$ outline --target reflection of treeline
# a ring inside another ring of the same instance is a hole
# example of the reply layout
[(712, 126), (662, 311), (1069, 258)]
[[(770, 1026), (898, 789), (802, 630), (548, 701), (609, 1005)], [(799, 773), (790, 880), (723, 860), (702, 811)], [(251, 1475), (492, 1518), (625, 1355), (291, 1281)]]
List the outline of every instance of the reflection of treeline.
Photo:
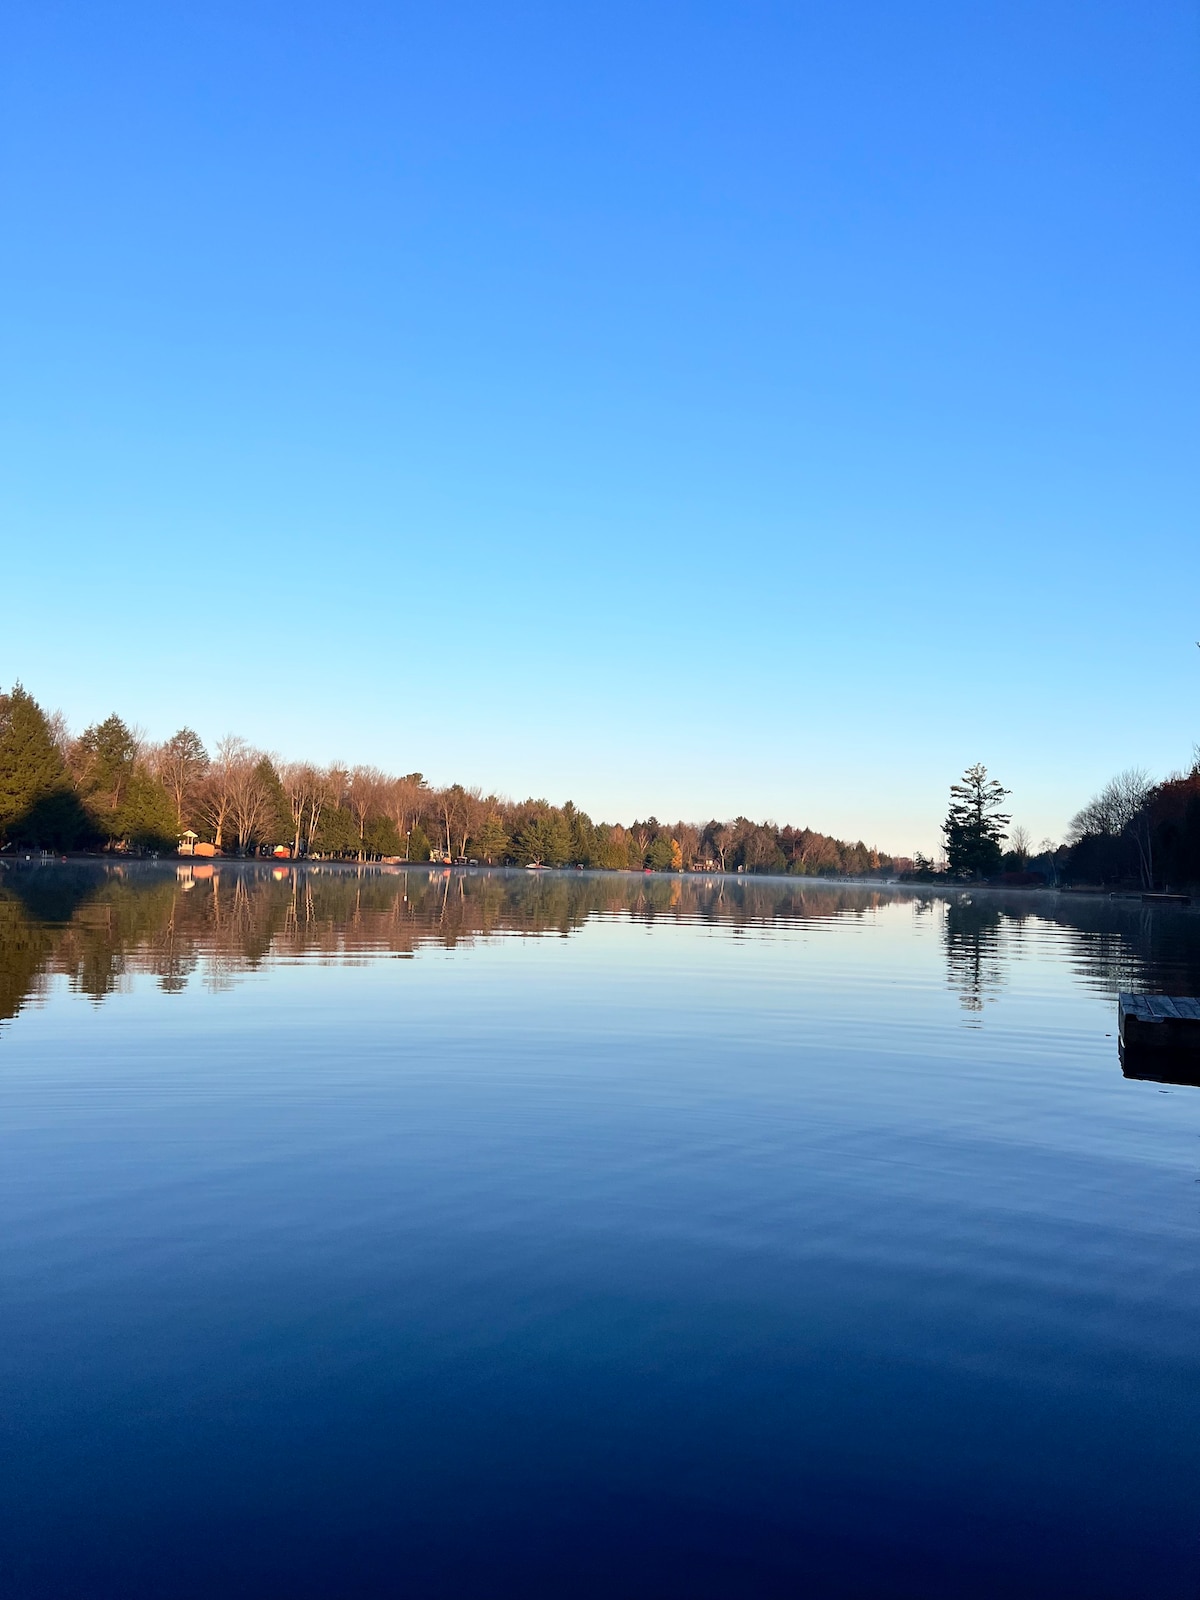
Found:
[[(166, 992), (180, 990), (196, 977), (219, 989), (269, 959), (359, 960), (371, 955), (411, 956), (428, 944), (447, 948), (502, 935), (568, 935), (594, 917), (722, 923), (744, 930), (870, 913), (894, 900), (886, 890), (748, 878), (494, 871), (452, 872), (436, 867), (236, 864), (41, 864), (0, 859), (0, 1020), (11, 1017), (55, 975), (97, 1001), (138, 974), (151, 975)], [(1163, 992), (1193, 994), (1200, 990), (1200, 920), (1190, 913), (1088, 896), (1021, 895), (984, 891), (961, 895), (917, 894), (914, 913), (940, 916), (948, 980), (972, 1012), (1002, 991), (1009, 962), (1050, 929), (1069, 929), (1068, 960), (1081, 982), (1108, 993), (1142, 986), (1148, 973)]]
[(1200, 921), (1189, 911), (1147, 906), (1139, 902), (1091, 895), (1009, 894), (989, 889), (944, 898), (931, 896), (918, 902), (930, 910), (944, 903), (943, 939), (949, 980), (967, 1010), (977, 1011), (1001, 992), (1009, 962), (1022, 953), (1022, 945), (1043, 935), (1047, 929), (1069, 929), (1075, 936), (1069, 943), (1070, 967), (1086, 986), (1110, 994), (1142, 987), (1150, 974), (1156, 991), (1191, 995), (1200, 991)]
[(458, 873), (426, 868), (219, 865), (29, 865), (13, 862), (0, 871), (0, 1018), (10, 1017), (54, 975), (65, 976), (75, 990), (99, 1000), (135, 973), (153, 975), (166, 991), (180, 990), (202, 966), (205, 980), (217, 988), (269, 958), (314, 957), (335, 961), (373, 954), (412, 956), (423, 944), (447, 947), (502, 934), (570, 934), (592, 916), (710, 920), (743, 926), (868, 911), (882, 902), (877, 891), (813, 889), (742, 879), (494, 872)]
[(812, 830), (736, 818), (732, 821), (597, 823), (569, 802), (561, 807), (533, 799), (515, 802), (455, 783), (438, 789), (417, 772), (396, 776), (366, 765), (349, 768), (282, 761), (233, 737), (222, 740), (211, 754), (187, 727), (159, 745), (145, 743), (115, 714), (73, 738), (60, 717), (48, 717), (19, 685), (0, 699), (0, 843), (60, 850), (95, 848), (174, 850), (185, 830), (220, 852), (247, 856), (286, 851), (292, 858), (471, 862), (608, 869), (704, 870), (861, 876), (891, 868), (892, 860), (860, 842), (848, 843)]

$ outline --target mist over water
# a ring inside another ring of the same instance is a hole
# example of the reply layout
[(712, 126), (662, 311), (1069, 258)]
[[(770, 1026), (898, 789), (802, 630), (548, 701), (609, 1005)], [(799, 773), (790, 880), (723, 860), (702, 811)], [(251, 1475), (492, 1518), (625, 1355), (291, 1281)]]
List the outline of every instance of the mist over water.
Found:
[(1190, 1596), (1200, 1580), (1194, 1494), (1200, 1471), (1200, 1090), (1123, 1078), (1116, 1051), (1117, 990), (1200, 993), (1200, 919), (1185, 910), (1054, 894), (932, 894), (767, 879), (246, 866), (114, 868), (5, 862), (0, 878), (0, 1419), (4, 1464), (0, 1589), (15, 1596), (450, 1595)]

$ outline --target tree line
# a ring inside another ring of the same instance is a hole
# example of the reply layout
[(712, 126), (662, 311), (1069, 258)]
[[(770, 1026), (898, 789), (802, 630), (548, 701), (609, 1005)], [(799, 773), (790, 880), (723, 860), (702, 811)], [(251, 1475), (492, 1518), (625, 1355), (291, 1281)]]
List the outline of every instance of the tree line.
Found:
[(1074, 816), (1069, 829), (1067, 872), (1074, 879), (1101, 884), (1135, 884), (1147, 890), (1200, 884), (1200, 750), (1190, 769), (1155, 782), (1143, 769), (1129, 769), (1117, 775)]
[(625, 824), (596, 822), (569, 801), (559, 807), (539, 798), (516, 801), (456, 783), (439, 788), (417, 771), (395, 776), (368, 764), (350, 767), (283, 760), (230, 735), (209, 751), (195, 731), (184, 726), (163, 743), (148, 742), (116, 713), (73, 736), (60, 714), (48, 715), (19, 683), (0, 699), (0, 847), (157, 853), (175, 850), (186, 831), (221, 854), (249, 857), (285, 850), (291, 858), (462, 863), (624, 870), (710, 871), (856, 877), (894, 871), (896, 860), (861, 842), (846, 842), (811, 829), (737, 819), (664, 823), (652, 816)]
[(949, 809), (942, 827), (945, 849), (944, 869), (920, 855), (910, 876), (926, 881), (942, 874), (961, 879), (1013, 881), (1039, 879), (1052, 883), (1172, 889), (1200, 884), (1200, 750), (1190, 769), (1155, 782), (1143, 769), (1127, 769), (1109, 781), (1071, 820), (1066, 842), (1057, 846), (1047, 839), (1034, 852), (1025, 829), (1011, 826), (1011, 817), (1001, 809), (1009, 793), (981, 764), (970, 767), (951, 788)]

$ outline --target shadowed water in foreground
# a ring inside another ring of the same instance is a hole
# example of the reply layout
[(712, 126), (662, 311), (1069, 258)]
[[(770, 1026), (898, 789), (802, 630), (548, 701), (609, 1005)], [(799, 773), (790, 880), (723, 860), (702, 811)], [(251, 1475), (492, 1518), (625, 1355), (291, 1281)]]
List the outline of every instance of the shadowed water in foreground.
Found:
[(1200, 1444), (1200, 1091), (1122, 1078), (1114, 1037), (1118, 989), (1200, 993), (1200, 919), (1185, 910), (1051, 896), (914, 894), (767, 880), (217, 866), (120, 868), (4, 863), (0, 878), (0, 1412), (4, 1460), (0, 1592), (16, 1597), (375, 1596), (1189, 1596), (1198, 1593)]

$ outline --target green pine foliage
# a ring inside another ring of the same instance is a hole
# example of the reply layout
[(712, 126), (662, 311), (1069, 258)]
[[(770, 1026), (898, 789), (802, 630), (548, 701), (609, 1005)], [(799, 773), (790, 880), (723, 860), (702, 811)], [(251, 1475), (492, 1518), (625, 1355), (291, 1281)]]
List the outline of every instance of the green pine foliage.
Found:
[(380, 815), (367, 823), (362, 841), (368, 855), (372, 857), (403, 857), (403, 842), (400, 837), (394, 819)]
[(293, 821), (287, 797), (279, 773), (270, 757), (263, 755), (254, 769), (255, 779), (262, 785), (267, 797), (263, 820), (259, 823), (257, 843), (275, 845), (288, 842), (293, 835)]
[(142, 768), (137, 767), (127, 781), (121, 804), (114, 818), (114, 835), (141, 849), (161, 852), (174, 849), (178, 839), (174, 804), (162, 784)]
[(562, 812), (550, 807), (529, 818), (516, 840), (518, 862), (522, 864), (550, 867), (562, 867), (570, 862), (572, 844), (570, 827)]
[(652, 842), (646, 856), (646, 864), (654, 870), (666, 871), (671, 869), (673, 856), (671, 839), (666, 834), (659, 834)]
[(1008, 792), (997, 780), (989, 779), (985, 765), (977, 764), (965, 770), (962, 780), (951, 786), (949, 811), (942, 830), (945, 838), (948, 868), (952, 874), (965, 877), (984, 878), (999, 872), (1002, 859), (1002, 842), (1011, 819), (999, 809)]
[(31, 695), (18, 683), (10, 695), (0, 696), (0, 843), (58, 849), (71, 848), (82, 842), (87, 832), (87, 819), (76, 801), (63, 757), (54, 740), (47, 718)]
[(325, 856), (344, 856), (357, 855), (360, 845), (358, 827), (352, 814), (348, 808), (340, 806), (328, 806), (322, 813), (318, 827), (312, 841), (312, 852)]
[(510, 846), (509, 835), (498, 812), (490, 811), (472, 839), (472, 850), (476, 858), (490, 865), (504, 861), (508, 854)]

